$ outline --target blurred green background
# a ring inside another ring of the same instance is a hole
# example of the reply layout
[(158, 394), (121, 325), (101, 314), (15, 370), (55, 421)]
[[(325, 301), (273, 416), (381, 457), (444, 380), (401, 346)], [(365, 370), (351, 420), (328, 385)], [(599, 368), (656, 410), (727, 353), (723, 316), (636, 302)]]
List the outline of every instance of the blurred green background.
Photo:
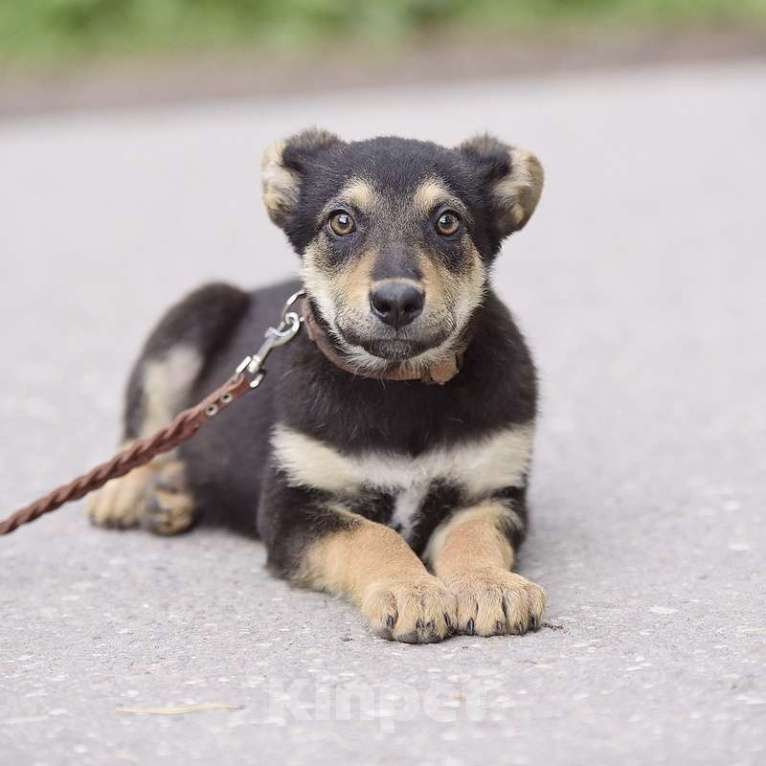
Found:
[(763, 25), (766, 21), (766, 0), (505, 0), (373, 0), (364, 3), (353, 0), (0, 0), (0, 55), (2, 63), (26, 66), (57, 64), (104, 56), (127, 57), (204, 50), (259, 49), (297, 50), (330, 43), (341, 46), (346, 43), (394, 46), (424, 39), (464, 35), (480, 40), (483, 32), (531, 35), (542, 29), (605, 25), (611, 27), (702, 25)]

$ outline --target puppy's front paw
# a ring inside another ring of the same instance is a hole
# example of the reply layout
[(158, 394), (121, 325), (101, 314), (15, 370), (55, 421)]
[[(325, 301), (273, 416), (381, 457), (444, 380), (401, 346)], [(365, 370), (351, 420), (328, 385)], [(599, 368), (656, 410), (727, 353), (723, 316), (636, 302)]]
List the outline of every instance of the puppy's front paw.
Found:
[(94, 525), (111, 528), (125, 529), (137, 526), (145, 512), (148, 487), (152, 478), (151, 470), (141, 466), (125, 476), (109, 481), (95, 494), (88, 499), (88, 515)]
[(383, 637), (409, 643), (425, 643), (438, 642), (448, 636), (456, 623), (457, 614), (455, 597), (436, 577), (424, 576), (416, 579), (394, 578), (378, 581), (369, 586), (365, 592), (361, 609), (376, 633)]
[(190, 529), (195, 519), (195, 504), (194, 499), (187, 486), (185, 469), (182, 463), (175, 461), (166, 464), (159, 470), (151, 488), (146, 506), (146, 512), (142, 522), (146, 528), (158, 535), (176, 535)]
[(529, 630), (536, 630), (540, 625), (545, 606), (545, 594), (542, 588), (517, 574), (498, 567), (488, 567), (468, 571), (446, 579), (445, 583), (457, 599), (457, 627), (460, 633), (488, 636), (506, 634), (523, 634)]

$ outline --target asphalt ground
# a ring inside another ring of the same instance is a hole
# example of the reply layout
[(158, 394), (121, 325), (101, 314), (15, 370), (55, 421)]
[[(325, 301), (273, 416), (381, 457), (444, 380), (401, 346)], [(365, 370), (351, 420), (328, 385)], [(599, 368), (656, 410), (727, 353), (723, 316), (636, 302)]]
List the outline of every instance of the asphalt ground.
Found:
[(80, 505), (65, 508), (0, 541), (0, 762), (3, 766), (126, 763), (441, 764), (762, 764), (766, 762), (766, 515), (766, 343), (763, 179), (766, 175), (766, 66), (756, 63), (368, 91), (165, 109), (0, 122), (0, 504), (7, 512), (109, 455), (117, 438), (122, 390), (129, 366), (151, 323), (182, 292), (213, 277), (256, 286), (295, 272), (296, 262), (281, 234), (268, 223), (259, 199), (259, 155), (267, 142), (314, 123), (351, 138), (392, 132), (452, 143), (483, 129), (536, 150), (547, 168), (547, 189), (533, 222), (507, 245), (495, 271), (495, 284), (513, 308), (537, 355), (543, 395), (531, 498), (533, 531), (523, 551), (519, 570), (548, 590), (547, 627), (523, 638), (455, 638), (438, 645), (405, 646), (373, 638), (351, 606), (325, 595), (294, 590), (266, 575), (262, 545), (225, 532), (202, 529), (174, 540), (90, 528)]

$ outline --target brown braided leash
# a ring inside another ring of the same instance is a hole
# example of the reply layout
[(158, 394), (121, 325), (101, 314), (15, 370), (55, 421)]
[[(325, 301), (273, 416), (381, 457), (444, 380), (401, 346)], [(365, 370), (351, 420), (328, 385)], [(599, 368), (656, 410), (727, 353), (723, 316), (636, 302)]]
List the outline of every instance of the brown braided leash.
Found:
[(7, 535), (23, 525), (72, 501), (78, 500), (106, 484), (109, 480), (123, 476), (138, 467), (147, 464), (158, 455), (170, 451), (196, 434), (198, 430), (224, 409), (248, 392), (258, 387), (265, 375), (263, 364), (271, 351), (293, 339), (301, 328), (302, 318), (296, 313), (290, 311), (292, 304), (304, 294), (300, 291), (288, 299), (283, 310), (280, 324), (277, 328), (271, 327), (266, 331), (265, 340), (257, 353), (242, 360), (233, 377), (198, 404), (181, 412), (170, 424), (153, 435), (144, 439), (137, 440), (110, 459), (69, 483), (58, 488), (33, 503), (22, 508), (0, 522), (0, 535)]

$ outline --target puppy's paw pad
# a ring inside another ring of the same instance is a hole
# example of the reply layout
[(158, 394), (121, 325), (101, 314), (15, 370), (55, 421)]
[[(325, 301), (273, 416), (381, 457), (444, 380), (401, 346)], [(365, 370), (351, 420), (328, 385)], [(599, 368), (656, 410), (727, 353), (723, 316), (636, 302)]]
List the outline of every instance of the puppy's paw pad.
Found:
[(471, 635), (489, 636), (507, 634), (523, 634), (530, 630), (537, 630), (540, 626), (545, 606), (545, 594), (542, 588), (521, 576), (498, 567), (470, 571), (448, 579), (446, 584), (457, 599), (457, 628), (459, 632)]
[(457, 620), (456, 599), (438, 579), (429, 576), (412, 579), (386, 579), (369, 586), (363, 598), (362, 611), (377, 634), (383, 637), (408, 643), (430, 643), (440, 641), (450, 634)]

